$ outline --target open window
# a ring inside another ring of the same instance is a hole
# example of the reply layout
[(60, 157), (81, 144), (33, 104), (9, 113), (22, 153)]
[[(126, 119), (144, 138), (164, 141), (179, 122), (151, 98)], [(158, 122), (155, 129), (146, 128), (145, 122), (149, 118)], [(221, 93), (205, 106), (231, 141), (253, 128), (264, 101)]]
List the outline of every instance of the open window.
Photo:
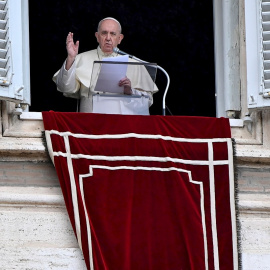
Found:
[[(4, 1), (0, 1), (0, 99), (12, 101), (23, 104), (30, 104), (30, 70), (29, 53), (28, 0), (15, 1), (9, 0)], [(240, 59), (239, 50), (239, 9), (234, 7), (239, 5), (238, 0), (224, 1), (214, 0), (215, 41), (216, 75), (216, 105), (217, 117), (223, 116), (227, 117), (242, 110), (241, 105), (241, 88), (239, 72)], [(267, 57), (259, 50), (262, 48), (267, 52), (269, 43), (265, 40), (263, 47), (262, 35), (262, 29), (265, 28), (264, 39), (270, 37), (268, 30), (270, 28), (268, 20), (269, 15), (268, 9), (270, 1), (262, 0), (246, 0), (247, 54), (248, 78), (248, 97), (254, 97), (254, 100), (261, 98), (263, 102), (259, 105), (267, 106), (270, 100), (267, 96), (268, 91), (263, 92), (263, 77), (261, 69), (254, 66), (254, 60), (258, 67), (264, 66), (266, 68), (270, 67), (270, 56), (263, 61), (263, 56)], [(270, 69), (264, 73), (265, 78), (269, 77)], [(265, 79), (265, 85), (270, 85), (269, 80)], [(46, 98), (52, 100), (51, 95), (49, 93)], [(41, 101), (46, 104), (44, 96)], [(249, 107), (255, 107), (255, 105), (250, 103)], [(51, 89), (46, 88), (46, 94)]]

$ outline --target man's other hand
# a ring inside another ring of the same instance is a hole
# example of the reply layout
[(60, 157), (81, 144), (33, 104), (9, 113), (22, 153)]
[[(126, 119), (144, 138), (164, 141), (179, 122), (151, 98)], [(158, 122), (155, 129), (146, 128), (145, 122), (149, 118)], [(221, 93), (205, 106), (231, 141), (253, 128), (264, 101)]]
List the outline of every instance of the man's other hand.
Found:
[(119, 86), (124, 86), (124, 94), (129, 95), (133, 94), (132, 93), (131, 85), (131, 81), (126, 77), (122, 79), (119, 81)]

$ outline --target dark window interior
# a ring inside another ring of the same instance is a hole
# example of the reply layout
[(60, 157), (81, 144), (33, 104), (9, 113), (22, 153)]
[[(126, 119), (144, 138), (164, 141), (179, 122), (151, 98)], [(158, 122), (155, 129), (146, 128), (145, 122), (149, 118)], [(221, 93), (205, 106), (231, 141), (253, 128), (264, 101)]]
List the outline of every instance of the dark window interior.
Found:
[[(76, 100), (65, 97), (57, 91), (52, 79), (53, 74), (60, 68), (66, 56), (65, 39), (69, 31), (74, 32), (75, 39), (80, 41), (80, 52), (96, 48), (97, 44), (94, 34), (98, 23), (104, 17), (114, 17), (120, 21), (125, 36), (119, 48), (143, 60), (156, 63), (167, 71), (170, 76), (171, 82), (166, 101), (169, 111), (165, 114), (197, 116), (215, 116), (215, 84), (214, 61), (213, 22), (213, 12), (212, 1), (180, 0), (147, 0), (126, 1), (105, 0), (58, 0), (50, 1), (40, 0), (38, 1), (29, 1), (30, 25), (31, 104), (30, 111), (76, 111)], [(156, 83), (160, 91), (154, 95), (154, 103), (150, 110), (152, 115), (162, 115), (162, 99), (166, 84), (166, 76), (158, 70)]]

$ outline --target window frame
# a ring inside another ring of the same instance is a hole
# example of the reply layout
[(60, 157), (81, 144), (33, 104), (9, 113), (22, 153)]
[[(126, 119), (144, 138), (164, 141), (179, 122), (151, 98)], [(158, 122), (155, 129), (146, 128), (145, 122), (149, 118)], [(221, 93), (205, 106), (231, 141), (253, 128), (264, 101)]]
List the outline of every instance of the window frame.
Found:
[(213, 0), (214, 33), (215, 55), (215, 66), (216, 88), (216, 117), (222, 117), (237, 118), (241, 110), (240, 62), (240, 52), (239, 27), (239, 0), (233, 0), (228, 1), (222, 0)]

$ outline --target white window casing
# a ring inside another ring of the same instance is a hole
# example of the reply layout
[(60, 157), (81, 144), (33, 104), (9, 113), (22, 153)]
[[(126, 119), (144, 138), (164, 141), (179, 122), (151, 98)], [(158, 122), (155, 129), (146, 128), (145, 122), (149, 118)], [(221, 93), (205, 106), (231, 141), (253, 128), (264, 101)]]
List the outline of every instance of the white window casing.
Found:
[(4, 1), (0, 1), (0, 100), (7, 100), (15, 102), (15, 103), (30, 104), (30, 72), (29, 49), (29, 35), (28, 0), (6, 0)]
[(215, 66), (216, 88), (216, 117), (235, 117), (241, 110), (240, 85), (240, 79), (239, 72), (240, 60), (239, 37), (239, 5), (238, 0), (213, 0), (214, 30), (215, 54)]

